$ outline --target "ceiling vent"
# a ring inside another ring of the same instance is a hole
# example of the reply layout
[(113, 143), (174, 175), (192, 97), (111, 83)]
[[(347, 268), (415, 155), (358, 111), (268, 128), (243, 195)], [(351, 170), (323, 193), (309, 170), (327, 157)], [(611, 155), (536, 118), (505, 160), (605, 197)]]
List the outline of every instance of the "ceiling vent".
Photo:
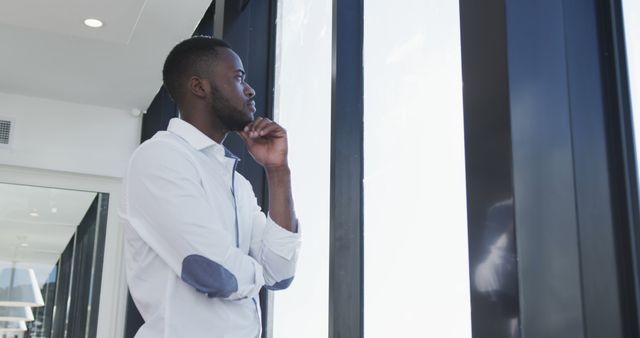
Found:
[(11, 120), (0, 118), (0, 146), (3, 145), (9, 145), (10, 143), (11, 138), (11, 134), (13, 123)]

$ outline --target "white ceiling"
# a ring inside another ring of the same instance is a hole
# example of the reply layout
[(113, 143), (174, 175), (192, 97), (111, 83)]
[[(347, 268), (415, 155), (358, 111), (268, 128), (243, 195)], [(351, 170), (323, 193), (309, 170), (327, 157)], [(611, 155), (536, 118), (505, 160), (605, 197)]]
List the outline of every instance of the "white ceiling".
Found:
[[(124, 109), (146, 109), (161, 84), (161, 68), (168, 51), (178, 42), (190, 36), (212, 0), (190, 0), (186, 1), (164, 0), (68, 0), (62, 1), (40, 0), (3, 0), (0, 4), (0, 92), (12, 93)], [(89, 17), (101, 19), (105, 23), (102, 28), (92, 29), (84, 25), (83, 21)]]

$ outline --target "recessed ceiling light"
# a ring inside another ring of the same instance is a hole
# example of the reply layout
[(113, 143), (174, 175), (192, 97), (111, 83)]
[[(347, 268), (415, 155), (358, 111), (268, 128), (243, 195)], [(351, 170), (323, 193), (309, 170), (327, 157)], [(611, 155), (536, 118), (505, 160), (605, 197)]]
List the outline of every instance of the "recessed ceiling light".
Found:
[(57, 213), (58, 210), (57, 207), (52, 207), (51, 210), (52, 213)]
[(98, 28), (103, 26), (103, 22), (97, 19), (93, 18), (89, 18), (85, 20), (84, 19), (84, 24), (89, 27), (94, 28)]
[(33, 217), (37, 217), (39, 216), (39, 212), (38, 214), (37, 210), (34, 209), (33, 211), (28, 214)]
[(27, 247), (30, 245), (27, 243), (21, 243), (20, 245), (23, 247)]

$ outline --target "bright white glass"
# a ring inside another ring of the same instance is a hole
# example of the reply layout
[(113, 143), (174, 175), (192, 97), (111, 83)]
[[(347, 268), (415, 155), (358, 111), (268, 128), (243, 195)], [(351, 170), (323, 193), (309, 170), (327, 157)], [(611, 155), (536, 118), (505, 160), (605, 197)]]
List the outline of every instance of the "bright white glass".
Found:
[[(640, 1), (636, 0), (623, 0), (624, 29), (625, 29), (626, 40), (627, 62), (631, 102), (634, 125), (637, 168), (640, 168), (640, 76), (640, 19)], [(640, 175), (640, 169), (637, 174)]]
[(421, 1), (403, 0), (394, 1), (364, 0), (364, 196), (365, 338), (412, 337), (462, 338), (471, 336), (465, 177), (460, 26), (458, 1), (425, 0)]
[(292, 171), (292, 181), (296, 212), (301, 222), (302, 246), (295, 278), (292, 285), (287, 290), (274, 292), (274, 338), (326, 338), (328, 334), (328, 290), (329, 234), (330, 148), (331, 84), (331, 26), (332, 0), (308, 0), (278, 1), (275, 110), (276, 119), (287, 129), (289, 138), (289, 160)]

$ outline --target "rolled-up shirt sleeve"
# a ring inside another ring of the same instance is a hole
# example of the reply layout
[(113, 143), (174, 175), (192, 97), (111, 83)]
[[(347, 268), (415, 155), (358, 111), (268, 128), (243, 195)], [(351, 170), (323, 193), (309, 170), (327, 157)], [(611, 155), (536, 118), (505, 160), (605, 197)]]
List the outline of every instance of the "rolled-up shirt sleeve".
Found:
[(301, 240), (300, 227), (298, 224), (298, 230), (295, 234), (283, 228), (270, 218), (266, 216), (258, 209), (254, 215), (253, 220), (253, 229), (250, 255), (256, 259), (263, 267), (264, 279), (266, 288), (272, 290), (279, 290), (286, 289), (292, 283), (295, 273), (296, 265), (299, 254)]
[(138, 234), (171, 268), (184, 282), (210, 297), (218, 297), (232, 300), (254, 297), (265, 283), (263, 269), (260, 263), (234, 246), (232, 235), (222, 226), (223, 219), (219, 212), (209, 204), (196, 166), (189, 154), (173, 143), (162, 141), (154, 141), (140, 148), (133, 157), (129, 167), (128, 178), (125, 183), (126, 213), (131, 226)]

